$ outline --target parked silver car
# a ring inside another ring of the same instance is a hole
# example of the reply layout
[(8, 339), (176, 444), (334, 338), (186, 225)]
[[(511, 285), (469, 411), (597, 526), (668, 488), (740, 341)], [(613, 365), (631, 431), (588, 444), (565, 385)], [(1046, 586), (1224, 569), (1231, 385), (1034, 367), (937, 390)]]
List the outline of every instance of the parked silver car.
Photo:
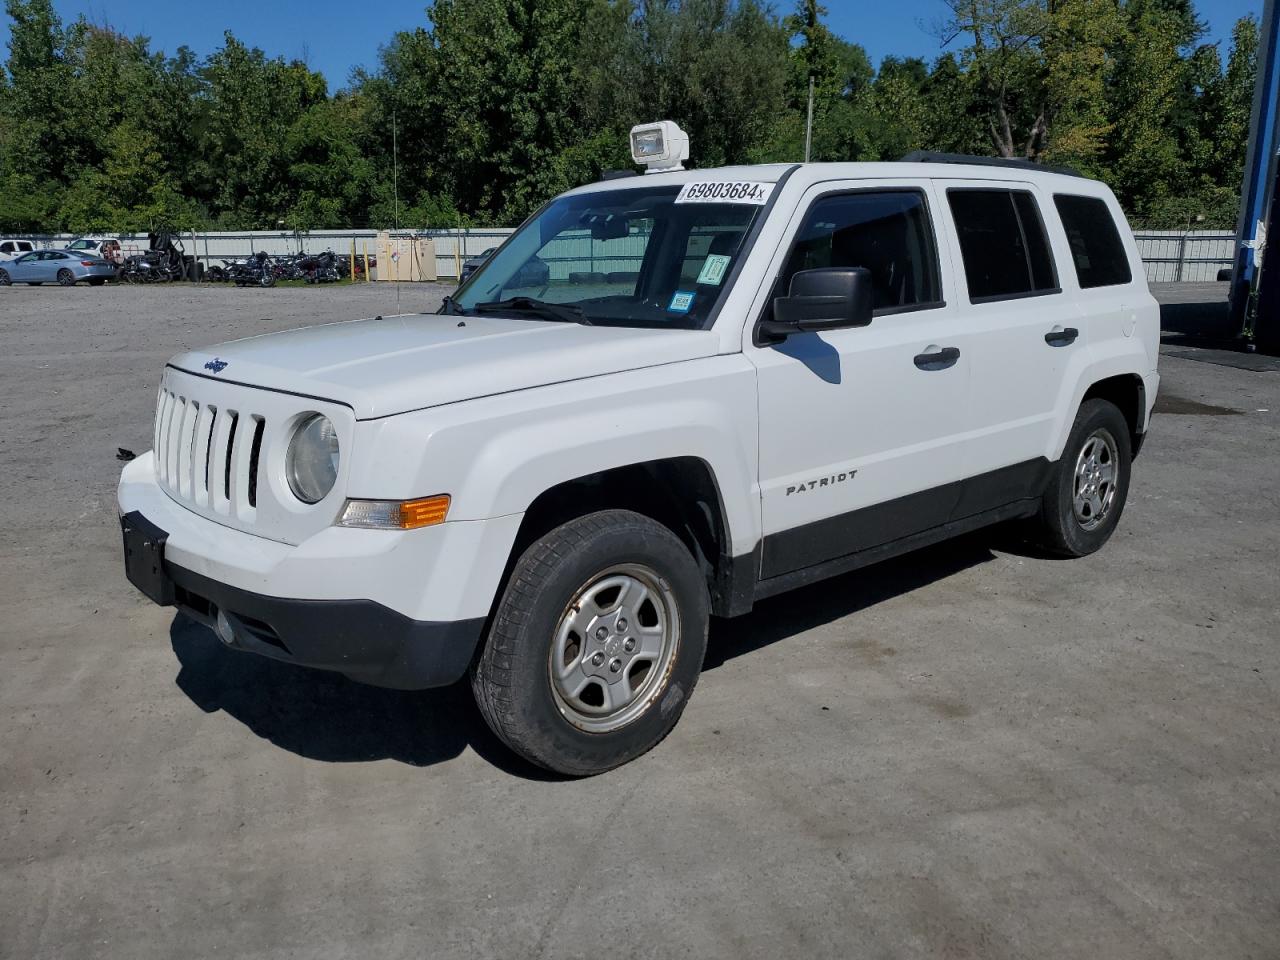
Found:
[(104, 260), (75, 251), (61, 250), (41, 250), (24, 254), (0, 266), (0, 286), (18, 283), (37, 285), (44, 283), (57, 283), (64, 286), (70, 286), (85, 279), (92, 285), (101, 285), (116, 276), (116, 267)]

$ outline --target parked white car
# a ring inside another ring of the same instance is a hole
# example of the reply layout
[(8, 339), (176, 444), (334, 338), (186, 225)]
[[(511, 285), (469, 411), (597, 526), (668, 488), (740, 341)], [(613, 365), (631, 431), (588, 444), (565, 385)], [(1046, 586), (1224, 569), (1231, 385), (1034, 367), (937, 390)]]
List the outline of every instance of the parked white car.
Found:
[[(128, 576), (145, 594), (209, 625), (226, 646), (402, 689), (451, 684), (468, 673), (483, 716), (509, 746), (537, 764), (574, 775), (596, 774), (641, 755), (673, 729), (702, 669), (709, 616), (738, 617), (760, 599), (1000, 521), (1026, 520), (1045, 549), (1072, 558), (1100, 549), (1118, 524), (1157, 390), (1158, 317), (1130, 231), (1111, 191), (1102, 183), (1021, 163), (930, 157), (911, 163), (784, 164), (683, 171), (678, 131), (670, 125), (636, 130), (635, 158), (665, 171), (591, 184), (554, 199), (503, 244), (437, 314), (388, 317), (246, 339), (174, 357), (162, 374), (152, 450), (125, 467), (118, 492)], [(523, 268), (535, 258), (549, 267), (535, 287)]]
[(34, 240), (18, 238), (0, 238), (0, 261), (11, 260), (23, 254), (36, 250), (36, 244)]
[(92, 256), (99, 259), (104, 259), (118, 266), (123, 262), (122, 252), (123, 248), (122, 241), (116, 237), (80, 237), (68, 244), (66, 249)]

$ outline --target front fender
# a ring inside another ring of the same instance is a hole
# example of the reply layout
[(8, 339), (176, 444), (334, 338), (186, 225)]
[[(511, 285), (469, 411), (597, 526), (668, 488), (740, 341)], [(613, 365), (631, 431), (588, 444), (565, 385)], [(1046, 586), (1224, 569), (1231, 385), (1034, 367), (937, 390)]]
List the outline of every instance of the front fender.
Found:
[(694, 457), (707, 463), (719, 485), (732, 554), (748, 553), (760, 537), (756, 431), (756, 372), (739, 353), (695, 360), (492, 396), (360, 424), (348, 496), (395, 499), (446, 493), (452, 497), (448, 521), (469, 521), (523, 513), (538, 495), (557, 484), (613, 468), (673, 457)]

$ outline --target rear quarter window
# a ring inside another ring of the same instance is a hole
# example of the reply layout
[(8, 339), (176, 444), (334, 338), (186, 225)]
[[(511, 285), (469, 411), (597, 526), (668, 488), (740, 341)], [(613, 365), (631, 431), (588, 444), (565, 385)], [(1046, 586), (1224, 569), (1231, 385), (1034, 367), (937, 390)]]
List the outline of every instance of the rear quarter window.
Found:
[(1132, 277), (1127, 255), (1113, 217), (1105, 202), (1098, 198), (1064, 194), (1058, 194), (1053, 198), (1067, 237), (1079, 285), (1085, 289), (1105, 286), (1129, 284)]

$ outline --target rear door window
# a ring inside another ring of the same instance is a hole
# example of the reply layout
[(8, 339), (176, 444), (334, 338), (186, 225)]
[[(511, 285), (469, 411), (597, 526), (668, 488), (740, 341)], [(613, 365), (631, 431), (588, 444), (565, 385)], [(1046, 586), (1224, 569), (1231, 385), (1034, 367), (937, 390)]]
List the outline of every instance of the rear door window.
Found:
[(948, 200), (956, 226), (971, 302), (982, 302), (1059, 293), (1051, 250), (1035, 199), (1029, 191), (976, 188), (953, 188), (948, 191)]
[(1053, 199), (1066, 233), (1080, 287), (1085, 289), (1114, 285), (1128, 284), (1132, 278), (1128, 257), (1114, 220), (1105, 202), (1099, 198), (1074, 195), (1058, 194)]

